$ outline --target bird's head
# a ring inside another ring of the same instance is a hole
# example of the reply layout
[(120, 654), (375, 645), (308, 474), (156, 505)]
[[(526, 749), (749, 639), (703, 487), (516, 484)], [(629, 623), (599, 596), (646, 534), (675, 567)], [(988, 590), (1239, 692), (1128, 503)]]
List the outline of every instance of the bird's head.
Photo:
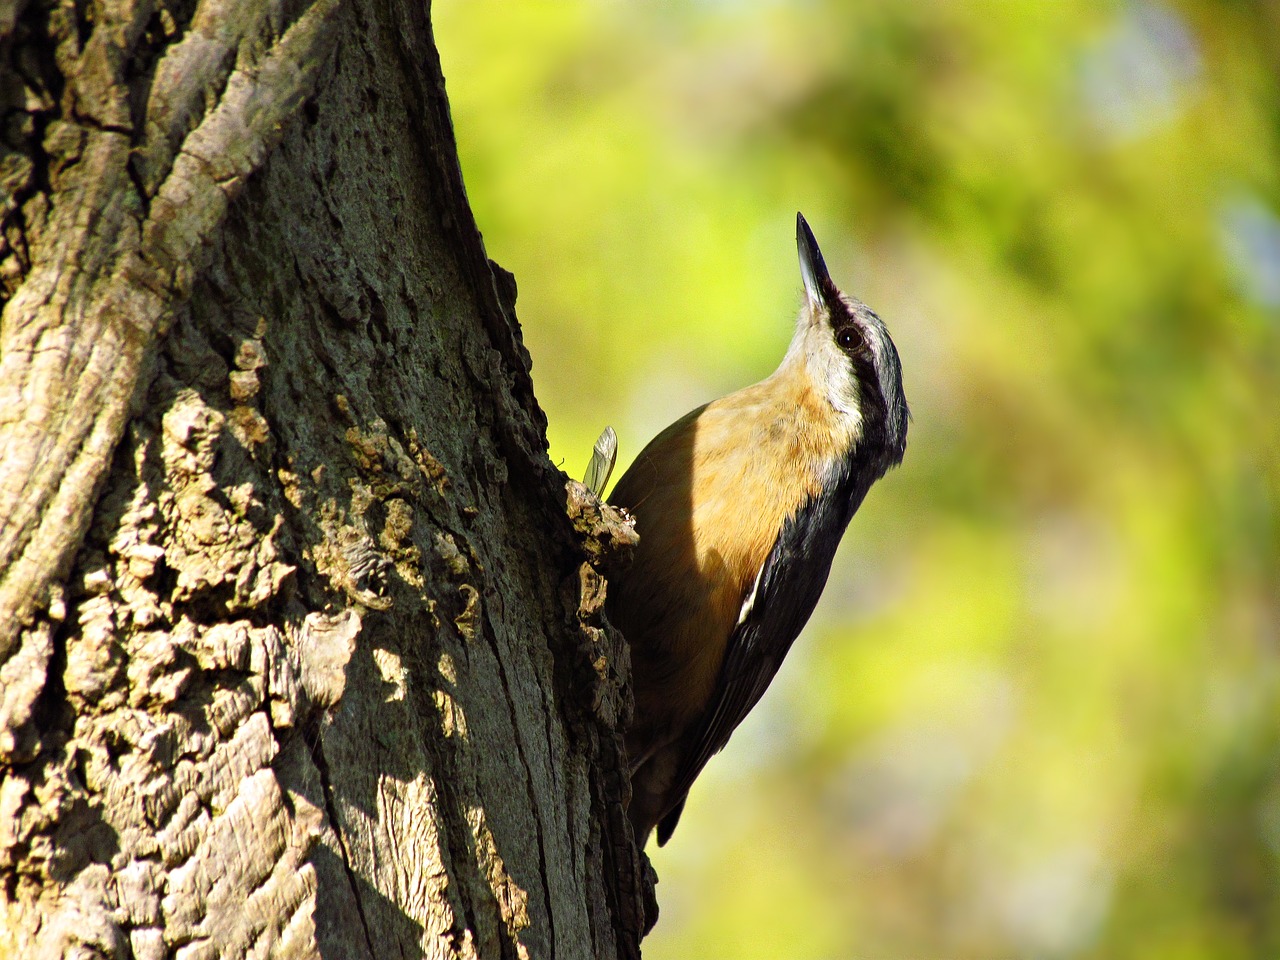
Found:
[(794, 338), (782, 367), (805, 371), (814, 388), (826, 401), (844, 424), (851, 455), (868, 458), (877, 465), (879, 474), (901, 462), (905, 451), (909, 413), (903, 390), (900, 360), (888, 330), (878, 315), (863, 303), (843, 293), (831, 279), (815, 237), (803, 216), (797, 213), (797, 244), (805, 297)]

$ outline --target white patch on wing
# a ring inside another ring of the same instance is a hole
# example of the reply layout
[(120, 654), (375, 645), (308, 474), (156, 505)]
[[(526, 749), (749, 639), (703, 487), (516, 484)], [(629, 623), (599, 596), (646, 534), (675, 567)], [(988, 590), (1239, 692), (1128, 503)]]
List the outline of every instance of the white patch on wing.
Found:
[(743, 603), (737, 623), (739, 627), (744, 623), (751, 612), (756, 598), (767, 561), (767, 559), (758, 572), (751, 591)]

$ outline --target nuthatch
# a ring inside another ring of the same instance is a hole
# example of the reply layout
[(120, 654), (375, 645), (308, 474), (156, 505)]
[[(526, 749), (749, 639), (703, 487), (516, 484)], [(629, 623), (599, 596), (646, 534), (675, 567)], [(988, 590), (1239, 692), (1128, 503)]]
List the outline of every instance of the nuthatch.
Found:
[(797, 241), (805, 298), (791, 343), (777, 370), (767, 379), (690, 412), (653, 438), (619, 482), (609, 500), (633, 513), (640, 541), (630, 568), (611, 580), (606, 612), (630, 642), (635, 716), (626, 737), (633, 791), (628, 814), (641, 847), (656, 825), (659, 846), (671, 837), (694, 779), (764, 693), (823, 590), (839, 540), (872, 484), (904, 458), (908, 416), (897, 351), (882, 320), (864, 304), (842, 293), (831, 279), (811, 229), (798, 213)]

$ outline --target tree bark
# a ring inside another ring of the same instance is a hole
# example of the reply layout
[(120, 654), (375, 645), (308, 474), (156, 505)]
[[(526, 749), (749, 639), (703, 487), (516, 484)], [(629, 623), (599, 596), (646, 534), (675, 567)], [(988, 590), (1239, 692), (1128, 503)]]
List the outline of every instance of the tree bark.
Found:
[(396, 0), (0, 0), (0, 930), (0, 955), (138, 957), (637, 957), (642, 928), (653, 919), (651, 876), (625, 821), (627, 782), (619, 731), (628, 714), (626, 647), (603, 619), (603, 571), (624, 560), (634, 535), (619, 516), (551, 467), (514, 310), (514, 280), (488, 262), (464, 194), (426, 5)]

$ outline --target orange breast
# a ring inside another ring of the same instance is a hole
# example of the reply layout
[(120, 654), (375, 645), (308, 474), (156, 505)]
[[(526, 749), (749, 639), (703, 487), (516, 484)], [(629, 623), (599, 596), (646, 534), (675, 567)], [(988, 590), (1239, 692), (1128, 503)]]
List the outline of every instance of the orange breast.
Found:
[(788, 390), (773, 378), (712, 403), (675, 423), (651, 442), (617, 486), (610, 499), (635, 514), (640, 541), (631, 569), (610, 583), (609, 614), (630, 641), (637, 722), (628, 738), (632, 759), (675, 738), (697, 718), (712, 695), (728, 639), (738, 621), (744, 603), (787, 518), (818, 489), (833, 447), (829, 436), (830, 408), (801, 383)]

